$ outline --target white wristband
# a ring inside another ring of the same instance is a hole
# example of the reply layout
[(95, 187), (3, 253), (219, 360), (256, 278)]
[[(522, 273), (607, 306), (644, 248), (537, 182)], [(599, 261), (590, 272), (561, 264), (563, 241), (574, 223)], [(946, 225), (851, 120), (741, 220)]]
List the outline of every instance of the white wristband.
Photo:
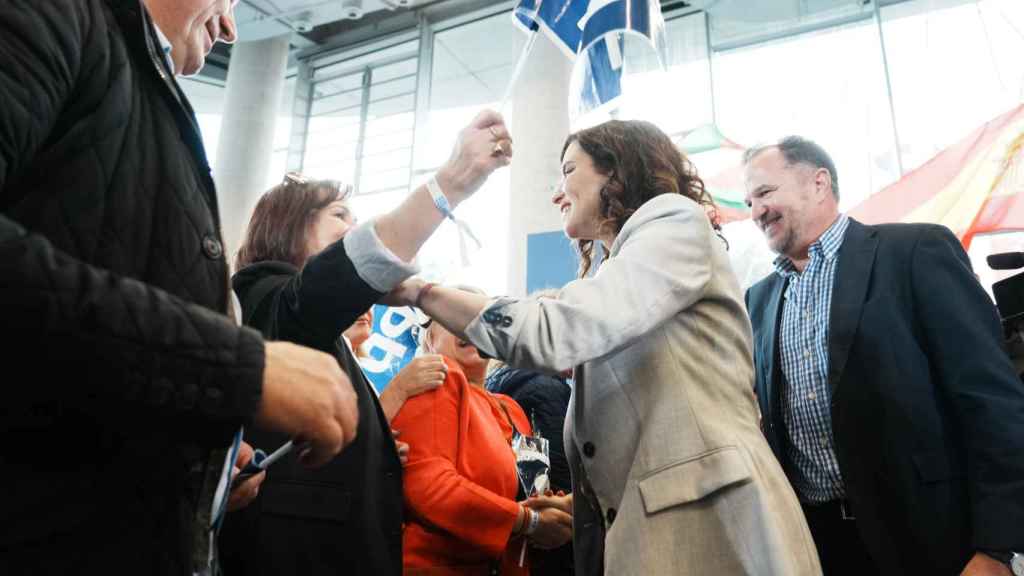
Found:
[(447, 198), (444, 194), (435, 176), (431, 176), (426, 185), (434, 204), (444, 217), (454, 221), (455, 219), (453, 214), (451, 205)]
[(444, 194), (435, 176), (431, 176), (426, 185), (435, 206), (442, 215), (453, 222), (456, 226), (459, 236), (459, 242), (461, 258), (464, 267), (470, 264), (467, 245), (464, 238), (469, 237), (479, 250), (482, 246), (480, 242), (466, 223), (455, 218), (452, 209), (450, 202)]
[(524, 531), (524, 535), (529, 536), (533, 535), (536, 531), (539, 525), (539, 513), (531, 509), (527, 508), (526, 510), (528, 514), (528, 523)]

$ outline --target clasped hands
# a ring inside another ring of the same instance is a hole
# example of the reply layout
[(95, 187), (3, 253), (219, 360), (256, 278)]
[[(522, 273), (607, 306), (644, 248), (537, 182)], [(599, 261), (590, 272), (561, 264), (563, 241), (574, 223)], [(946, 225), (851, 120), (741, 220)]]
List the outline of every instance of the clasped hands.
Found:
[(551, 549), (560, 547), (570, 541), (572, 537), (572, 494), (567, 495), (562, 492), (554, 493), (548, 491), (545, 495), (531, 497), (520, 503), (525, 507), (539, 513), (539, 521), (536, 529), (528, 538), (532, 545), (541, 549)]

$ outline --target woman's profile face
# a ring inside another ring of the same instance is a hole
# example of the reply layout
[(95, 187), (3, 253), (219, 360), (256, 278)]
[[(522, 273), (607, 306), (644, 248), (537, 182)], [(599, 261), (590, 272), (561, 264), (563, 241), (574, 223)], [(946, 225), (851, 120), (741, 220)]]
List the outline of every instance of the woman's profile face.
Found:
[(600, 193), (609, 180), (608, 176), (600, 174), (596, 169), (590, 156), (574, 140), (566, 150), (562, 162), (562, 182), (551, 200), (561, 211), (563, 229), (568, 237), (575, 240), (599, 240), (603, 218), (600, 211), (601, 200)]
[(486, 368), (487, 359), (481, 358), (475, 346), (469, 342), (460, 339), (442, 326), (435, 322), (431, 324), (429, 338), (431, 351), (449, 358), (460, 364), (465, 371), (470, 372), (477, 368)]
[(371, 308), (366, 312), (359, 316), (353, 324), (344, 331), (344, 335), (348, 338), (354, 348), (358, 349), (369, 338), (372, 333), (373, 315), (373, 309)]
[(348, 231), (356, 224), (355, 216), (346, 200), (335, 200), (320, 210), (316, 215), (311, 226), (308, 242), (308, 256), (312, 256), (322, 251), (345, 236)]

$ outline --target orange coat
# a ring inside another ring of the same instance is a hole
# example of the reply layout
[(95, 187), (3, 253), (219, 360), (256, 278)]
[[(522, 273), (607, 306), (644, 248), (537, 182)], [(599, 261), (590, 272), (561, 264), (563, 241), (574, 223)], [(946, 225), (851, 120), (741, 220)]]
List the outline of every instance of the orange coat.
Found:
[[(509, 423), (510, 416), (521, 434), (531, 434), (529, 422), (520, 406), (508, 396), (491, 394), (479, 387), (470, 385), (458, 364), (446, 358), (449, 370), (444, 386), (408, 400), (393, 420), (392, 427), (400, 432), (399, 439), (411, 445), (404, 475), (404, 495), (408, 521), (403, 536), (403, 562), (405, 574), (456, 575), (489, 574), (489, 563), (501, 558), (501, 574), (528, 575), (528, 569), (518, 565), (524, 539), (510, 538), (518, 513), (516, 463), (510, 444), (513, 431)], [(499, 405), (499, 401), (506, 407), (509, 416)]]

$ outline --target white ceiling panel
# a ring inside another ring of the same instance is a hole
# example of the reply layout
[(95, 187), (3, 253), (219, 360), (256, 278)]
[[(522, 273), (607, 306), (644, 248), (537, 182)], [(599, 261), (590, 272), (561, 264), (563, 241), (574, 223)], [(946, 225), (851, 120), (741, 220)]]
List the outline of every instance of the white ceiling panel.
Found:
[(248, 40), (255, 40), (291, 32), (309, 32), (316, 26), (341, 20), (358, 19), (368, 14), (387, 10), (392, 11), (412, 8), (423, 3), (423, 0), (241, 0), (235, 10), (240, 36)]

